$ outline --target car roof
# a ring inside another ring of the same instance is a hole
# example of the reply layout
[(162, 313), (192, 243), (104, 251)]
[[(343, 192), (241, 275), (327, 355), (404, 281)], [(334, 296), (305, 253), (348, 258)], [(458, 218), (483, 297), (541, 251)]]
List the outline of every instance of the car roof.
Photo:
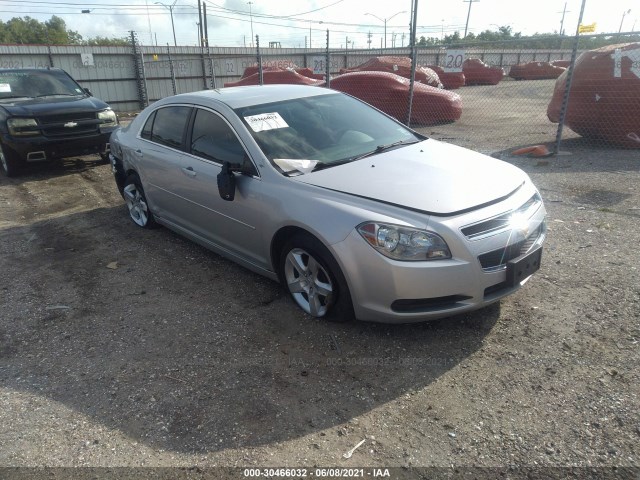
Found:
[(201, 91), (181, 94), (163, 99), (161, 103), (193, 103), (205, 105), (210, 104), (222, 103), (233, 109), (300, 98), (338, 93), (332, 90), (314, 86), (282, 84), (281, 85), (243, 86)]

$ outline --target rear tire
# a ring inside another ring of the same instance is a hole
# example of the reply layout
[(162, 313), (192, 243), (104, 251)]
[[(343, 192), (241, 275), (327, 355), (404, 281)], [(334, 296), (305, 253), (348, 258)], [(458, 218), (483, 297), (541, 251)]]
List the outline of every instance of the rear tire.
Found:
[(129, 175), (126, 180), (124, 185), (123, 194), (129, 213), (131, 220), (140, 227), (145, 229), (155, 228), (157, 224), (149, 207), (139, 176), (135, 173)]
[(17, 175), (20, 171), (21, 163), (17, 155), (13, 151), (6, 147), (0, 144), (0, 169), (6, 177), (13, 177)]
[(338, 264), (329, 251), (318, 239), (309, 234), (299, 232), (286, 242), (282, 250), (280, 258), (280, 276), (283, 283), (298, 306), (307, 313), (315, 317), (338, 322), (345, 322), (354, 319), (353, 305), (346, 280)]

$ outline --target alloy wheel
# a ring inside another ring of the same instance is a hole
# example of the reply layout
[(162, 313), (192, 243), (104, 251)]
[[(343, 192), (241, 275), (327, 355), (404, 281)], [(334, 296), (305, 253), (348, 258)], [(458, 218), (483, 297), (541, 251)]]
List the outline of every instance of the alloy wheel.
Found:
[(149, 210), (145, 199), (138, 186), (134, 184), (129, 184), (124, 189), (124, 193), (125, 201), (129, 210), (129, 213), (133, 221), (138, 225), (142, 227), (146, 226), (149, 220)]
[(308, 252), (300, 248), (294, 248), (287, 254), (284, 271), (288, 288), (298, 305), (306, 312), (315, 317), (323, 317), (332, 305), (334, 289), (330, 276), (320, 263)]

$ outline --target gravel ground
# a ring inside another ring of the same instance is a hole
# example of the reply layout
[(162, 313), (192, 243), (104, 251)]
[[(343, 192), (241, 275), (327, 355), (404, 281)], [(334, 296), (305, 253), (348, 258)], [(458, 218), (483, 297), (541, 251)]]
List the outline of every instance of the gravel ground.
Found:
[[(424, 324), (393, 326), (363, 323), (333, 324), (315, 320), (302, 313), (277, 284), (252, 273), (164, 229), (143, 232), (129, 220), (107, 167), (91, 159), (76, 159), (57, 166), (43, 167), (16, 179), (0, 180), (0, 467), (40, 466), (57, 467), (405, 467), (391, 471), (392, 478), (416, 478), (414, 467), (443, 467), (443, 476), (471, 467), (535, 468), (539, 475), (559, 473), (550, 467), (609, 467), (597, 474), (622, 475), (611, 467), (635, 467), (628, 478), (637, 478), (640, 463), (639, 328), (640, 306), (639, 260), (640, 168), (637, 151), (604, 149), (577, 138), (563, 144), (569, 154), (542, 160), (510, 157), (507, 150), (493, 154), (526, 170), (540, 189), (548, 210), (550, 229), (541, 269), (522, 290), (496, 305), (474, 313)], [(168, 478), (203, 472), (198, 470), (167, 471)], [(342, 455), (364, 439), (349, 460)], [(0, 477), (11, 478), (16, 472), (0, 469)], [(529, 141), (518, 137), (511, 142), (520, 145)], [(451, 137), (463, 134), (450, 128)]]

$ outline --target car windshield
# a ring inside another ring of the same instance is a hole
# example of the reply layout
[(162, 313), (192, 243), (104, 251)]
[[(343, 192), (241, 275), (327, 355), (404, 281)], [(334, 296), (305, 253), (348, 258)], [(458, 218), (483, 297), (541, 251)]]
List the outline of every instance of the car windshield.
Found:
[(84, 92), (78, 84), (62, 71), (42, 69), (43, 70), (12, 70), (0, 71), (0, 100), (7, 98), (58, 96), (71, 96), (84, 95)]
[(244, 122), (267, 158), (285, 173), (304, 173), (345, 163), (392, 148), (420, 141), (422, 137), (363, 103), (349, 96), (337, 93), (295, 99), (279, 102), (245, 107), (234, 110)]

